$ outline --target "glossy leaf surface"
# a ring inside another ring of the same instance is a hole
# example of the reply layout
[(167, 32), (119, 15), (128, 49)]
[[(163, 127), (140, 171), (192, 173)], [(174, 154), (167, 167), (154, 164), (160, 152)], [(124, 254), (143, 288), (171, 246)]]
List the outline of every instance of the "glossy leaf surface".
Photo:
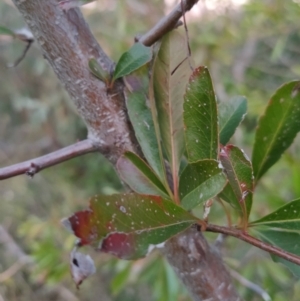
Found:
[(141, 43), (135, 43), (127, 52), (123, 53), (123, 54), (117, 63), (113, 76), (113, 80), (115, 80), (119, 78), (127, 75), (138, 69), (142, 66), (144, 65), (151, 60), (152, 55), (151, 48), (145, 46)]
[(300, 199), (296, 199), (296, 200), (290, 202), (271, 213), (258, 220), (251, 223), (252, 225), (257, 226), (262, 225), (270, 227), (274, 227), (289, 230), (300, 230)]
[(184, 169), (181, 175), (179, 188), (181, 201), (181, 205), (188, 210), (192, 209), (198, 205), (217, 195), (224, 187), (226, 183), (226, 177), (223, 173), (221, 168), (218, 166), (218, 162), (214, 160), (204, 160), (196, 163), (190, 164)]
[(148, 97), (149, 84), (148, 73), (148, 68), (143, 68), (136, 72), (130, 75), (125, 78), (125, 82), (128, 89), (126, 92), (127, 107), (130, 119), (134, 129), (137, 139), (148, 162), (153, 169), (162, 181), (165, 181), (164, 161), (163, 158), (159, 143), (159, 136), (158, 139), (151, 111)]
[(73, 231), (73, 232), (80, 240), (81, 245), (86, 245), (90, 244), (100, 251), (112, 254), (123, 259), (135, 259), (143, 257), (156, 245), (164, 242), (172, 236), (184, 230), (192, 224), (196, 222), (196, 218), (191, 215), (183, 209), (172, 202), (165, 200), (159, 197), (134, 194), (119, 194), (108, 196), (97, 196), (91, 199), (90, 206), (88, 210), (78, 212), (69, 218), (64, 220), (63, 224)]
[(247, 101), (245, 97), (241, 96), (238, 96), (231, 99), (227, 102), (222, 102), (218, 105), (219, 125), (219, 129), (220, 143), (225, 146), (233, 135), (236, 129), (242, 121), (247, 111)]
[(187, 81), (191, 72), (187, 56), (187, 51), (185, 46), (185, 39), (177, 31), (172, 31), (163, 37), (160, 48), (156, 57), (153, 69), (153, 85), (156, 104), (158, 121), (160, 129), (162, 141), (166, 154), (170, 164), (173, 175), (177, 176), (181, 157), (184, 151), (183, 119), (182, 115), (183, 111), (183, 97)]
[(242, 150), (237, 147), (233, 145), (227, 145), (221, 149), (220, 155), (220, 159), (224, 168), (231, 187), (234, 195), (235, 200), (230, 201), (235, 204), (239, 204), (240, 209), (243, 213), (243, 215), (246, 219), (249, 215), (251, 208), (252, 204), (253, 182), (253, 175), (252, 166), (250, 161), (246, 154)]
[(160, 180), (157, 177), (151, 168), (140, 158), (135, 154), (131, 152), (126, 152), (117, 160), (117, 169), (121, 177), (135, 192), (143, 194), (158, 195), (168, 198), (168, 194)]
[(211, 80), (207, 67), (197, 67), (191, 76), (188, 83), (184, 100), (184, 115), (185, 139), (189, 162), (194, 162), (206, 159), (218, 159), (218, 120), (216, 99)]
[(256, 134), (254, 147), (252, 155), (252, 160), (255, 179), (258, 181), (261, 177), (271, 166), (277, 162), (285, 150), (290, 146), (300, 129), (300, 81), (294, 81), (281, 86), (271, 98), (264, 114), (259, 120)]

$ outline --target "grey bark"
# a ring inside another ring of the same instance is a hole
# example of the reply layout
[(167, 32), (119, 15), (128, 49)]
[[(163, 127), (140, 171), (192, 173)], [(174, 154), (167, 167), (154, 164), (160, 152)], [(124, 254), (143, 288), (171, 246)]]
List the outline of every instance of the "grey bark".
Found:
[(208, 244), (202, 233), (198, 231), (195, 227), (189, 229), (170, 239), (163, 250), (165, 256), (174, 269), (178, 276), (190, 292), (194, 301), (239, 301), (241, 300), (237, 294), (235, 289), (231, 281), (229, 272), (226, 269), (220, 256), (219, 250), (215, 247)]

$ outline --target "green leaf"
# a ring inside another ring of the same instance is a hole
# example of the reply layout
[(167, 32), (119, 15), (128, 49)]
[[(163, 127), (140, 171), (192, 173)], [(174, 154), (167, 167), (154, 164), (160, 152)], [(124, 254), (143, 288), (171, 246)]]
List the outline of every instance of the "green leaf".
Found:
[(142, 194), (159, 195), (166, 198), (169, 198), (168, 194), (164, 186), (157, 177), (151, 168), (140, 158), (135, 154), (131, 152), (126, 152), (118, 159), (116, 167), (122, 179), (135, 191)]
[(227, 102), (221, 102), (218, 106), (219, 123), (219, 127), (220, 143), (225, 146), (233, 135), (236, 129), (242, 121), (247, 111), (247, 101), (245, 97), (241, 96), (238, 96), (231, 99)]
[[(275, 228), (271, 228), (264, 226), (260, 226), (250, 230), (252, 234), (263, 241), (272, 245), (280, 248), (283, 250), (299, 256), (300, 256), (300, 241), (300, 231), (281, 229)], [(297, 265), (277, 256), (271, 254), (272, 259), (276, 262), (279, 262), (283, 264), (293, 272), (296, 276), (300, 277), (300, 267)]]
[(180, 161), (184, 151), (183, 118), (182, 119), (183, 107), (183, 96), (186, 84), (191, 71), (187, 56), (187, 51), (185, 46), (185, 39), (179, 34), (177, 30), (173, 30), (167, 34), (162, 38), (161, 46), (155, 59), (153, 70), (153, 76), (154, 94), (156, 102), (156, 106), (162, 141), (167, 157), (169, 161), (173, 176), (173, 180), (177, 178), (178, 174)]
[(80, 240), (79, 245), (93, 245), (98, 251), (109, 253), (123, 259), (135, 259), (143, 257), (152, 250), (154, 246), (162, 243), (172, 236), (184, 230), (198, 220), (181, 207), (177, 206), (172, 202), (159, 197), (134, 194), (117, 194), (109, 196), (97, 196), (91, 199), (89, 209), (75, 213), (73, 216), (64, 220), (63, 224), (75, 234)]
[(94, 57), (91, 60), (90, 58), (88, 65), (89, 63), (89, 68), (93, 75), (100, 79), (102, 81), (106, 83), (108, 83), (110, 78), (110, 74), (105, 70), (104, 70)]
[(156, 268), (155, 283), (154, 281), (154, 284), (152, 279), (153, 293), (156, 301), (170, 301), (179, 300), (181, 299), (179, 295), (180, 289), (180, 284), (176, 275), (170, 265), (164, 260), (165, 261), (160, 262), (160, 263)]
[(111, 289), (113, 295), (117, 295), (125, 288), (128, 283), (132, 268), (131, 262), (123, 262), (126, 263), (126, 264), (125, 268), (117, 273), (117, 274), (112, 280), (110, 285)]
[[(252, 228), (250, 228), (254, 235), (266, 242), (281, 248), (286, 251), (300, 256), (300, 198), (286, 204), (275, 211), (269, 214), (258, 220), (251, 223)], [(281, 263), (288, 267), (297, 277), (300, 277), (300, 267), (295, 264), (285, 260), (279, 257), (272, 255), (273, 261)]]
[[(296, 277), (300, 278), (300, 266), (284, 259), (280, 257), (272, 255), (271, 256), (274, 262), (280, 263), (286, 266), (294, 275)], [(298, 239), (299, 239), (299, 237), (295, 238)]]
[(236, 206), (238, 203), (246, 223), (250, 213), (252, 204), (253, 182), (253, 174), (252, 167), (251, 163), (249, 159), (243, 151), (237, 147), (232, 145), (227, 145), (221, 149), (220, 155), (220, 159), (224, 168), (231, 187), (234, 195), (234, 200), (230, 201)]
[(285, 84), (276, 91), (269, 102), (264, 115), (259, 119), (252, 156), (253, 169), (256, 182), (260, 179), (263, 174), (274, 164), (278, 161), (283, 152), (290, 146), (298, 132), (300, 131), (300, 96), (299, 92), (300, 88), (300, 81), (295, 81)]
[(195, 162), (206, 159), (218, 159), (218, 121), (216, 100), (209, 72), (206, 67), (197, 67), (191, 76), (188, 83), (184, 100), (184, 111), (185, 139), (189, 162)]
[(185, 168), (180, 177), (179, 191), (180, 191), (181, 204), (184, 208), (188, 210), (192, 209), (198, 205), (212, 198), (218, 194), (224, 187), (226, 183), (226, 177), (223, 173), (217, 161), (213, 160), (204, 160), (196, 163), (190, 164)]
[(145, 64), (151, 60), (152, 55), (151, 48), (149, 47), (144, 46), (143, 44), (138, 42), (133, 45), (127, 52), (123, 53), (123, 54), (117, 63), (113, 76), (113, 80), (115, 80), (119, 78), (127, 75), (138, 69)]
[(256, 226), (265, 225), (263, 226), (274, 227), (289, 230), (300, 230), (300, 198), (293, 201), (292, 201), (273, 212), (256, 221), (252, 222), (251, 225)]
[(234, 192), (230, 183), (227, 183), (224, 189), (222, 190), (218, 196), (223, 200), (230, 204), (230, 205), (242, 215), (242, 210), (241, 205), (236, 196)]
[(130, 119), (135, 131), (135, 134), (145, 157), (150, 165), (162, 181), (166, 183), (165, 174), (164, 161), (160, 147), (153, 119), (149, 105), (148, 93), (149, 87), (148, 68), (142, 68), (137, 72), (133, 73), (125, 78), (125, 82), (128, 89), (125, 92), (127, 103), (127, 107)]
[(5, 27), (1, 26), (0, 27), (0, 35), (8, 35), (14, 37), (17, 35), (14, 33), (15, 32)]

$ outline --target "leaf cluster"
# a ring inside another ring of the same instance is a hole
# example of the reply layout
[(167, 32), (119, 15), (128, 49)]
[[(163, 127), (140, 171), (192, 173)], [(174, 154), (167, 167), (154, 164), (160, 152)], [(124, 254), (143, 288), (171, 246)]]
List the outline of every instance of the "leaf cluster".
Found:
[(255, 188), (263, 176), (280, 158), (293, 141), (300, 129), (300, 81), (294, 81), (284, 84), (271, 97), (264, 113), (259, 120), (251, 159), (237, 146), (230, 144), (230, 140), (247, 112), (247, 101), (242, 95), (225, 102), (218, 103), (208, 69), (202, 65), (194, 69), (192, 59), (188, 57), (184, 39), (178, 31), (173, 31), (164, 36), (159, 46), (154, 49), (154, 57), (150, 63), (152, 51), (148, 48), (137, 43), (127, 52), (122, 55), (112, 76), (103, 73), (95, 61), (89, 61), (92, 73), (110, 85), (118, 78), (123, 77), (126, 84), (126, 97), (128, 113), (144, 157), (128, 151), (121, 156), (117, 163), (117, 169), (122, 180), (128, 184), (134, 193), (122, 195), (100, 196), (92, 198), (89, 210), (78, 212), (68, 219), (69, 226), (76, 236), (80, 238), (80, 245), (91, 244), (100, 251), (110, 253), (125, 259), (134, 259), (146, 256), (154, 246), (160, 247), (167, 239), (195, 223), (202, 223), (192, 210), (202, 204), (207, 211), (213, 199), (228, 203), (236, 212), (238, 217), (233, 226), (229, 220), (229, 226), (251, 233), (261, 239), (294, 254), (300, 253), (300, 248), (292, 242), (299, 236), (298, 217), (300, 210), (300, 200), (293, 201), (257, 221), (249, 222)]

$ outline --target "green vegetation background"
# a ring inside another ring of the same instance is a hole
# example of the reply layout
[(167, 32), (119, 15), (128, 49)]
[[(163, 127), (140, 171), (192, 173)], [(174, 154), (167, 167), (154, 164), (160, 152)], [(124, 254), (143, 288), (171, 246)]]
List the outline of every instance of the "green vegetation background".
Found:
[[(97, 254), (91, 249), (86, 250), (95, 258), (98, 271), (77, 291), (71, 279), (68, 268), (68, 256), (75, 239), (60, 225), (60, 219), (88, 206), (88, 198), (96, 194), (110, 194), (123, 188), (111, 165), (100, 154), (89, 154), (43, 171), (31, 179), (25, 176), (21, 176), (0, 182), (0, 300), (19, 301), (26, 300), (102, 300), (147, 301), (190, 300), (168, 265), (155, 253), (143, 260), (135, 262), (118, 261), (109, 256)], [(282, 83), (300, 78), (300, 2), (296, 0), (251, 0), (243, 6), (235, 7), (225, 0), (215, 0), (215, 10), (207, 10), (201, 1), (189, 16), (189, 34), (193, 57), (196, 64), (209, 66), (219, 101), (225, 101), (234, 95), (245, 95), (248, 100), (249, 113), (231, 142), (243, 147), (249, 157), (258, 115), (262, 113), (269, 98)], [(21, 55), (25, 44), (0, 35), (0, 166), (5, 166), (45, 154), (85, 138), (86, 132), (83, 122), (79, 119), (69, 98), (35, 44), (18, 67), (7, 69), (6, 65), (15, 61)], [(157, 22), (166, 10), (164, 1), (110, 0), (100, 0), (82, 9), (95, 35), (106, 52), (115, 60), (132, 45), (134, 36), (144, 32)], [(225, 260), (229, 267), (265, 289), (274, 301), (299, 300), (300, 282), (286, 268), (271, 261), (269, 255), (234, 239), (227, 239), (223, 251)], [(257, 188), (252, 220), (277, 208), (288, 200), (300, 197), (300, 137), (275, 166), (270, 170)], [(9, 0), (2, 0), (0, 4), (0, 25), (13, 29), (23, 28), (24, 22)], [(253, 301), (262, 299), (240, 283), (235, 282), (244, 299)], [(225, 223), (222, 207), (215, 203), (210, 218), (217, 223)], [(22, 254), (30, 256), (31, 262), (24, 265)], [(3, 229), (9, 233), (11, 241), (4, 241)], [(215, 239), (215, 235), (208, 235), (209, 240)]]

